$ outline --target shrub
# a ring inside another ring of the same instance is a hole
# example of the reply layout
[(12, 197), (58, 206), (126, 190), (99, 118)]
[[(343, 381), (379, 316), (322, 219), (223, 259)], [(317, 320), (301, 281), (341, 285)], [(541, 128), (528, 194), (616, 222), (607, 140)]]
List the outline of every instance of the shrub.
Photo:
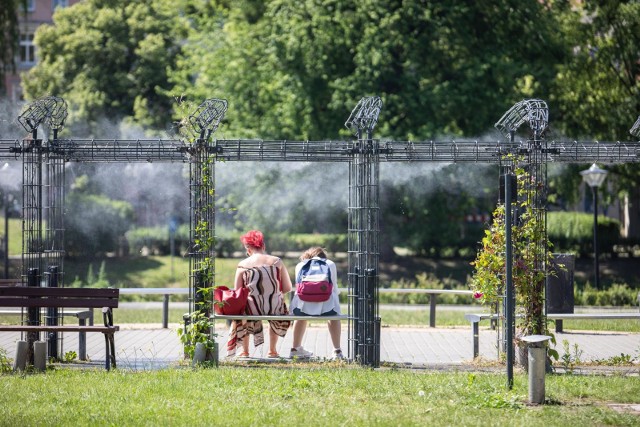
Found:
[(577, 305), (596, 306), (635, 306), (637, 303), (637, 297), (638, 293), (637, 289), (632, 289), (626, 284), (613, 284), (607, 289), (601, 290), (597, 290), (588, 285), (582, 291), (578, 290), (574, 291), (575, 303)]
[[(593, 215), (588, 213), (574, 212), (549, 212), (547, 216), (547, 228), (549, 239), (553, 243), (555, 252), (573, 252), (581, 256), (587, 255), (593, 253)], [(620, 224), (617, 220), (604, 216), (598, 216), (598, 241), (600, 253), (612, 253), (614, 246), (620, 242)]]

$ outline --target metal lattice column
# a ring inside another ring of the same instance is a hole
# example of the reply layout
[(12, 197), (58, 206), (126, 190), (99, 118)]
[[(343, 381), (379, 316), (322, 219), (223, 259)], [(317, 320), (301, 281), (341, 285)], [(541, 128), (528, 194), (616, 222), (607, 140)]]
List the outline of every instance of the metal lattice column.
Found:
[(37, 271), (38, 275), (42, 275), (44, 245), (43, 236), (43, 212), (41, 208), (43, 204), (43, 161), (42, 140), (37, 139), (37, 133), (34, 131), (32, 139), (28, 139), (22, 142), (28, 146), (23, 152), (23, 181), (22, 204), (22, 281), (26, 284), (29, 271)]
[(191, 246), (189, 255), (190, 265), (190, 276), (189, 280), (190, 288), (189, 301), (190, 313), (200, 308), (196, 304), (203, 301), (199, 289), (213, 287), (215, 283), (215, 267), (214, 263), (215, 257), (214, 243), (215, 227), (215, 202), (214, 198), (215, 178), (214, 156), (210, 155), (206, 139), (197, 139), (191, 150), (190, 175), (190, 241)]
[(379, 176), (378, 141), (369, 140), (360, 140), (349, 168), (348, 246), (349, 271), (348, 275), (349, 291), (349, 354), (363, 365), (378, 367), (380, 358), (380, 323), (378, 303), (379, 270), (378, 266), (379, 254)]

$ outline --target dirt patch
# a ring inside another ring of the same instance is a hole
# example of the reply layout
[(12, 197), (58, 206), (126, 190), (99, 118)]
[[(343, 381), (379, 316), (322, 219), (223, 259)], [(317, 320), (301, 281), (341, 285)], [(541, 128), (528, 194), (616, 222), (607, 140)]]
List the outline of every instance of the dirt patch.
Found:
[(607, 404), (607, 406), (617, 412), (622, 413), (629, 413), (635, 415), (640, 416), (640, 404), (628, 404), (610, 403), (612, 404)]

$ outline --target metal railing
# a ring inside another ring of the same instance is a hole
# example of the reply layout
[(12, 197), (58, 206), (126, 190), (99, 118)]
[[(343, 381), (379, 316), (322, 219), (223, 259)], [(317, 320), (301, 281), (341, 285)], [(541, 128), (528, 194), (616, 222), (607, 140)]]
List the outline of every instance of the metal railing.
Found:
[[(189, 288), (120, 288), (120, 295), (163, 295), (162, 318), (162, 328), (168, 328), (169, 304), (171, 295), (189, 295)], [(430, 289), (401, 289), (383, 288), (378, 291), (382, 293), (415, 294), (428, 294), (430, 298), (429, 307), (429, 326), (435, 328), (436, 326), (436, 313), (437, 299), (438, 295), (445, 294), (473, 295), (473, 291), (466, 290)], [(347, 292), (347, 288), (339, 288), (339, 292)]]

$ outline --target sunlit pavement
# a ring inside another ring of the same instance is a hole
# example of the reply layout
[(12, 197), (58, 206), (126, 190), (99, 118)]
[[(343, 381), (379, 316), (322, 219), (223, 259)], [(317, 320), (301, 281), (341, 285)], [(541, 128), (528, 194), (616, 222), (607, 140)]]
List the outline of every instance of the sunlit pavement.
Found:
[[(471, 326), (451, 328), (408, 327), (404, 328), (381, 328), (380, 361), (384, 363), (415, 367), (470, 365), (473, 354)], [(145, 325), (121, 325), (121, 329), (115, 336), (118, 368), (156, 369), (180, 364), (183, 359), (183, 348), (176, 331), (179, 325), (173, 324), (164, 330), (160, 324)], [(555, 348), (562, 355), (566, 347), (570, 356), (584, 362), (602, 361), (623, 355), (640, 358), (640, 335), (618, 332), (566, 332), (555, 334), (556, 343)], [(305, 349), (312, 351), (319, 360), (331, 357), (333, 350), (327, 328), (323, 323), (312, 323), (307, 330), (304, 343)], [(498, 361), (498, 347), (497, 332), (486, 328), (480, 329), (479, 352), (484, 361)], [(87, 337), (87, 354), (94, 364), (103, 365), (105, 358), (105, 343), (102, 333), (89, 333)], [(0, 347), (6, 350), (8, 357), (14, 358), (16, 343), (21, 334), (4, 332), (0, 336)], [(217, 340), (220, 344), (220, 361), (236, 359), (227, 358), (225, 342), (227, 334), (225, 323), (221, 322), (216, 326)], [(69, 351), (78, 351), (78, 333), (64, 333), (63, 338), (63, 354)], [(290, 330), (286, 337), (280, 340), (277, 347), (281, 357), (288, 358), (292, 335)], [(257, 348), (250, 346), (250, 359), (266, 359), (268, 342)], [(348, 331), (343, 323), (342, 338), (342, 349), (347, 354)], [(268, 340), (267, 332), (264, 340)]]

